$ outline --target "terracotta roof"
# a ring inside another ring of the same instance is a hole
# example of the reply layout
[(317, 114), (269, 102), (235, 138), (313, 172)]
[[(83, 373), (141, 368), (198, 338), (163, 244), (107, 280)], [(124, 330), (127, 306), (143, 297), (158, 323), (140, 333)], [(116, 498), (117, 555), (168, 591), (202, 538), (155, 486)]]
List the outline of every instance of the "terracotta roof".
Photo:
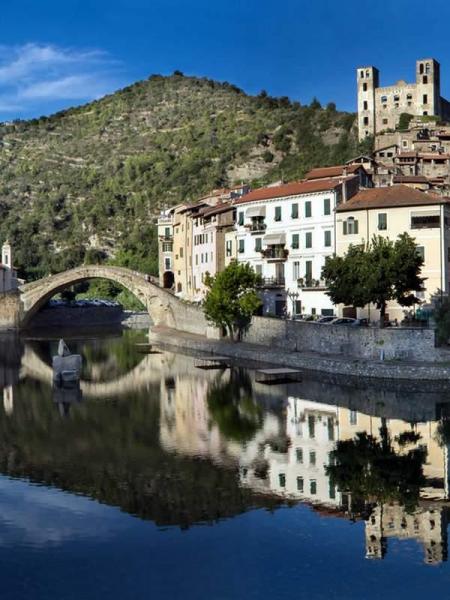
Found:
[(360, 191), (347, 202), (340, 205), (337, 209), (338, 212), (345, 212), (357, 210), (406, 206), (432, 205), (439, 204), (450, 204), (450, 198), (445, 198), (436, 194), (423, 192), (404, 185), (389, 186), (391, 187), (373, 188)]
[(427, 177), (419, 175), (416, 176), (412, 175), (396, 175), (393, 179), (394, 183), (429, 183), (429, 181)]
[(413, 151), (411, 152), (403, 152), (398, 154), (397, 157), (400, 158), (416, 158), (418, 155), (418, 153)]
[(354, 173), (359, 169), (364, 169), (363, 165), (359, 164), (354, 164), (352, 165), (342, 165), (327, 167), (319, 168), (315, 168), (311, 170), (305, 175), (305, 179), (308, 180), (320, 179), (325, 178), (340, 177), (344, 176), (344, 172), (345, 170), (347, 175)]
[(332, 190), (340, 186), (341, 182), (335, 179), (323, 179), (325, 180), (311, 181), (301, 181), (293, 182), (272, 187), (267, 187), (256, 189), (243, 196), (240, 200), (235, 201), (235, 205), (261, 200), (284, 197), (323, 191)]
[(216, 206), (203, 209), (202, 212), (202, 216), (212, 216), (212, 215), (221, 213), (233, 210), (234, 206), (233, 204), (229, 203), (220, 203), (216, 205)]
[(430, 159), (446, 159), (450, 158), (450, 155), (446, 153), (439, 153), (435, 152), (437, 153), (423, 153), (419, 154), (420, 159), (421, 158)]

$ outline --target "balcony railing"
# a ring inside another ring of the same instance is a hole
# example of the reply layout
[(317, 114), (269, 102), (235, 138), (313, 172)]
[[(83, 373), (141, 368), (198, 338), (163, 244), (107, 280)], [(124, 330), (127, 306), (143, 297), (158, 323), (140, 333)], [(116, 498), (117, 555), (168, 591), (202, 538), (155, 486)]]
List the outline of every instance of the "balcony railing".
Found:
[(298, 287), (304, 290), (323, 290), (327, 289), (325, 280), (321, 279), (315, 279), (310, 276), (306, 276), (303, 278), (299, 278), (297, 281)]
[(268, 248), (261, 251), (262, 257), (268, 260), (286, 260), (289, 254), (289, 250), (283, 247), (279, 246), (269, 246)]
[(168, 235), (162, 234), (164, 235), (159, 235), (159, 239), (162, 241), (166, 241), (169, 242), (173, 241), (173, 235)]
[(285, 278), (283, 277), (267, 277), (265, 278), (261, 278), (258, 284), (257, 283), (258, 287), (268, 288), (271, 287), (273, 288), (278, 287), (284, 287), (285, 285)]
[(246, 225), (245, 224), (245, 228), (249, 230), (252, 233), (263, 233), (266, 229), (267, 225), (263, 222), (259, 222), (255, 221), (251, 223)]
[(171, 216), (160, 216), (158, 219), (158, 224), (171, 224), (173, 221), (173, 217)]

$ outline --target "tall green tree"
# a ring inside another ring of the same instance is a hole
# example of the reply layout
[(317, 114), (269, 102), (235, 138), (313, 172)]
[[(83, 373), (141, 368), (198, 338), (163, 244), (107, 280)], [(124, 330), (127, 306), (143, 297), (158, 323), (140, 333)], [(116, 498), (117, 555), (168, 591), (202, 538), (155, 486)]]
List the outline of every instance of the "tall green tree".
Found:
[(252, 316), (262, 303), (256, 292), (259, 277), (249, 264), (240, 264), (234, 261), (214, 277), (207, 276), (206, 283), (209, 288), (203, 307), (207, 319), (218, 327), (222, 327), (232, 339), (240, 339), (242, 334), (250, 324)]
[(342, 257), (334, 256), (327, 258), (322, 274), (328, 288), (327, 293), (335, 304), (351, 305), (355, 307), (363, 307), (368, 304), (374, 304), (380, 310), (380, 328), (384, 325), (387, 305), (388, 301), (395, 301), (402, 306), (410, 306), (421, 301), (413, 293), (423, 289), (424, 278), (420, 276), (423, 259), (417, 251), (417, 247), (413, 239), (405, 233), (398, 236), (395, 242), (381, 236), (374, 236), (368, 245), (350, 246), (348, 252)]

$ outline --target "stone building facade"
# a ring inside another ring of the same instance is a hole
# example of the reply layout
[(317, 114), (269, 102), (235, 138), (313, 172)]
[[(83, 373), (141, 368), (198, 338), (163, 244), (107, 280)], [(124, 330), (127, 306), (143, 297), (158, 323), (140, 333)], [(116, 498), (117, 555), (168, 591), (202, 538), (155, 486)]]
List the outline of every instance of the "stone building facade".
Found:
[(441, 97), (440, 84), (440, 64), (433, 58), (417, 60), (416, 65), (416, 83), (408, 83), (401, 79), (394, 86), (380, 87), (379, 70), (373, 66), (357, 68), (358, 119), (359, 139), (363, 140), (368, 136), (375, 136), (384, 131), (397, 129), (402, 112), (416, 116), (429, 117), (435, 116), (445, 120), (450, 118), (450, 103), (445, 99)]

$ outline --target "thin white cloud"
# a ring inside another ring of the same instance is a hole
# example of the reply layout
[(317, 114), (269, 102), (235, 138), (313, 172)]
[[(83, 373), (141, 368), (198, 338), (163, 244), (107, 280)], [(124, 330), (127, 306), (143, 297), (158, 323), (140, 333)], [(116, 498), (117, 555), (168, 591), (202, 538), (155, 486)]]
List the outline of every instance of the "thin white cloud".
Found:
[(97, 49), (89, 50), (57, 47), (53, 45), (29, 43), (21, 46), (0, 46), (0, 112), (29, 112), (38, 110), (45, 113), (45, 106), (58, 101), (86, 101), (94, 99), (112, 91), (120, 85), (119, 76), (120, 64), (103, 51)]

